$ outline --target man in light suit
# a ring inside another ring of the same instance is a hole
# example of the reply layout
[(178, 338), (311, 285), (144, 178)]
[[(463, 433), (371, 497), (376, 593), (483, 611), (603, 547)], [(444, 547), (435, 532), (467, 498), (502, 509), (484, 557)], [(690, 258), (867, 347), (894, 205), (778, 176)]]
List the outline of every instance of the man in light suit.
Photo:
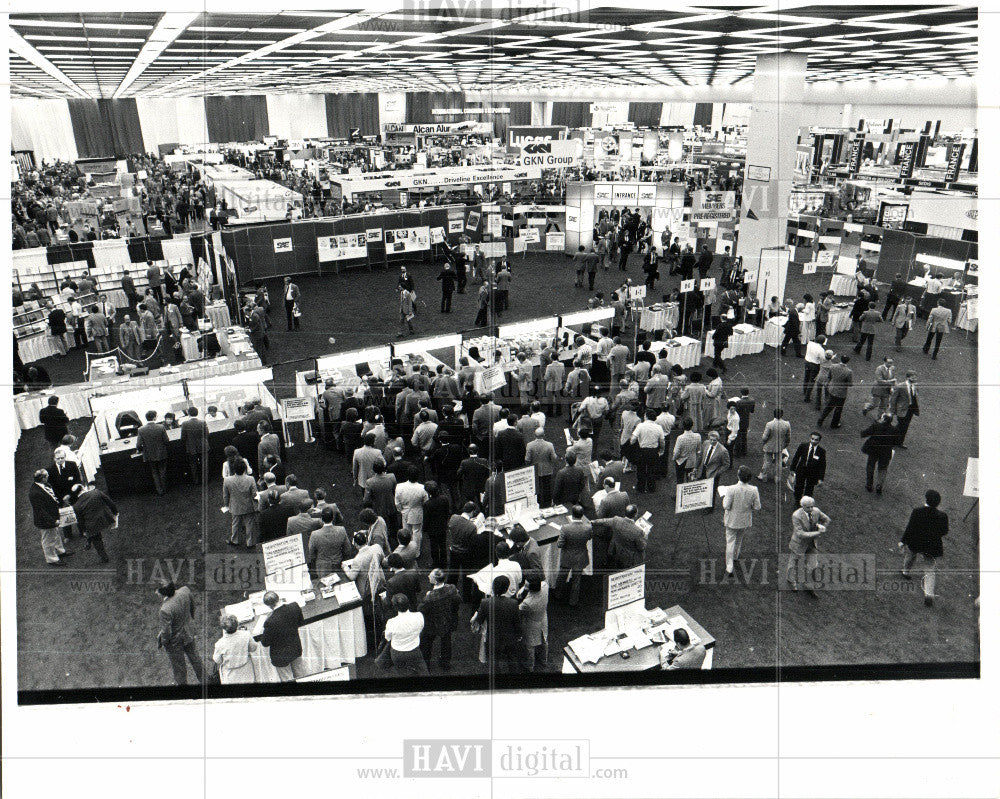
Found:
[(241, 459), (234, 462), (231, 475), (223, 480), (223, 505), (228, 508), (232, 518), (231, 533), (228, 543), (233, 546), (239, 546), (240, 532), (244, 534), (246, 547), (252, 549), (258, 536), (258, 516), (256, 502), (257, 487), (253, 477), (248, 474), (245, 461)]
[(873, 409), (877, 410), (876, 418), (880, 417), (885, 411), (890, 394), (895, 385), (894, 361), (891, 357), (885, 356), (882, 364), (875, 369), (874, 381), (871, 391), (871, 398), (862, 409), (862, 414), (866, 415)]
[[(789, 558), (786, 574), (786, 581), (792, 589), (798, 591), (800, 583), (805, 583), (809, 578), (809, 572), (816, 566), (817, 539), (825, 533), (830, 522), (830, 518), (815, 506), (815, 500), (808, 496), (803, 496), (800, 501), (800, 507), (792, 515), (792, 533), (789, 544), (789, 549), (792, 554)], [(805, 592), (816, 599), (817, 595), (813, 589), (807, 587)]]
[(795, 474), (794, 491), (795, 500), (800, 501), (803, 495), (814, 496), (816, 488), (822, 484), (825, 477), (826, 461), (826, 450), (819, 444), (823, 436), (817, 432), (811, 432), (809, 442), (802, 443), (798, 446), (789, 466), (789, 470)]
[[(719, 433), (712, 429), (708, 433), (699, 457), (698, 473), (701, 479), (716, 478), (724, 471), (730, 467), (731, 461), (729, 453), (725, 446), (721, 443)], [(706, 514), (714, 512), (715, 493), (714, 488), (717, 482), (713, 484), (712, 503), (706, 510)]]
[(173, 582), (163, 582), (155, 589), (161, 600), (159, 614), (160, 628), (157, 639), (158, 646), (167, 651), (176, 684), (182, 686), (187, 684), (187, 665), (185, 659), (189, 662), (199, 683), (204, 682), (204, 665), (195, 640), (188, 627), (195, 614), (192, 592), (188, 586), (176, 587)]
[(693, 431), (693, 420), (689, 417), (684, 419), (683, 425), (684, 431), (676, 440), (672, 456), (675, 466), (676, 479), (678, 483), (687, 482), (691, 473), (698, 467), (702, 442), (701, 436)]
[(535, 466), (535, 471), (539, 503), (543, 507), (551, 505), (553, 476), (559, 460), (553, 444), (545, 438), (545, 431), (543, 427), (538, 427), (535, 431), (533, 440), (526, 445), (525, 464)]
[(297, 285), (292, 282), (290, 277), (286, 276), (284, 280), (283, 294), (287, 320), (287, 330), (292, 332), (294, 324), (294, 329), (298, 331), (300, 324), (300, 317), (296, 316), (294, 312), (298, 304), (299, 296), (299, 289)]
[(919, 405), (916, 386), (917, 374), (914, 370), (907, 370), (905, 380), (894, 386), (889, 397), (887, 411), (891, 416), (898, 429), (897, 447), (905, 449), (904, 440), (913, 417), (919, 414)]
[(902, 342), (912, 327), (916, 317), (916, 307), (912, 300), (908, 297), (903, 299), (902, 303), (897, 307), (892, 317), (892, 324), (895, 331), (895, 350), (898, 352), (902, 350)]
[(746, 536), (751, 531), (753, 520), (753, 512), (762, 508), (757, 487), (750, 485), (752, 473), (748, 466), (739, 466), (737, 483), (726, 488), (723, 495), (724, 522), (726, 541), (726, 576), (732, 576), (735, 562), (740, 557), (742, 546)]
[(187, 417), (180, 427), (181, 433), (181, 440), (188, 458), (192, 482), (196, 484), (200, 483), (204, 474), (203, 465), (207, 459), (208, 451), (208, 427), (205, 421), (197, 418), (198, 412), (197, 408), (192, 406), (187, 410)]
[(851, 359), (845, 354), (839, 363), (833, 365), (830, 370), (830, 381), (827, 389), (828, 401), (817, 422), (817, 426), (822, 425), (823, 420), (833, 411), (830, 428), (835, 429), (840, 427), (843, 408), (850, 388), (853, 383), (853, 372), (847, 365)]
[(155, 489), (158, 495), (165, 495), (167, 488), (166, 480), (169, 439), (164, 426), (156, 422), (157, 412), (151, 409), (145, 415), (147, 423), (137, 430), (136, 449), (137, 453), (141, 454), (143, 461), (149, 465)]
[(571, 521), (562, 526), (556, 546), (562, 550), (559, 575), (557, 579), (557, 592), (564, 595), (568, 582), (568, 603), (572, 608), (578, 605), (583, 570), (591, 563), (586, 544), (593, 536), (592, 524), (584, 517), (584, 508), (579, 505), (574, 505), (571, 510)]
[(932, 341), (934, 341), (934, 350), (932, 358), (936, 360), (943, 335), (950, 331), (950, 325), (952, 321), (952, 311), (946, 307), (945, 300), (939, 299), (936, 306), (929, 313), (926, 326), (927, 336), (923, 348), (925, 354), (929, 353)]
[(789, 445), (791, 437), (791, 427), (789, 422), (783, 419), (783, 411), (780, 407), (773, 410), (773, 419), (765, 425), (762, 436), (763, 464), (758, 479), (765, 482), (777, 477), (782, 470), (776, 466), (780, 466), (782, 453)]

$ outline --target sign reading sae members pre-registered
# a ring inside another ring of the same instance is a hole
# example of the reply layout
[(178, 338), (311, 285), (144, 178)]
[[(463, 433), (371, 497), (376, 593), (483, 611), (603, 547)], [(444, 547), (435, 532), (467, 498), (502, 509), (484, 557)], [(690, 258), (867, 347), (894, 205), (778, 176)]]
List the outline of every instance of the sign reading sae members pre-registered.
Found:
[(676, 490), (675, 513), (682, 513), (711, 507), (714, 478), (707, 478), (699, 480), (678, 484)]
[(635, 567), (621, 571), (608, 574), (607, 610), (612, 610), (645, 599), (645, 565), (641, 564)]
[(520, 499), (534, 497), (536, 493), (535, 480), (535, 470), (533, 465), (518, 469), (504, 472), (506, 499), (509, 502)]
[(507, 384), (506, 376), (502, 369), (499, 365), (494, 365), (483, 370), (482, 374), (482, 378), (485, 391), (489, 392), (504, 388)]
[(311, 398), (307, 397), (282, 398), (282, 417), (286, 423), (302, 421), (312, 421), (315, 415)]

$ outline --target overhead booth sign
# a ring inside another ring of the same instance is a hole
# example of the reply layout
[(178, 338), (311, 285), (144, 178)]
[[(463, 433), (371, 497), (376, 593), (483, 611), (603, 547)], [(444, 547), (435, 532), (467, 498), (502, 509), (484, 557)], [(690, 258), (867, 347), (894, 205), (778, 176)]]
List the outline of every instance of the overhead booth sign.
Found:
[(706, 191), (695, 191), (692, 196), (692, 202), (691, 221), (734, 221), (736, 217), (735, 192), (731, 191), (720, 192)]

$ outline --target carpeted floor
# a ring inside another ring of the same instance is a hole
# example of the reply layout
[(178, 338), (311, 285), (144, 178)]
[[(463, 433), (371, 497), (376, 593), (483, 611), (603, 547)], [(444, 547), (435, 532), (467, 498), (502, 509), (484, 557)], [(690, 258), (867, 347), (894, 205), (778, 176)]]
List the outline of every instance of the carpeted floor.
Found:
[[(760, 486), (764, 507), (743, 552), (748, 573), (743, 585), (719, 584), (711, 574), (721, 573), (724, 542), (721, 512), (673, 517), (674, 480), (661, 481), (655, 495), (634, 495), (654, 517), (647, 555), (647, 607), (680, 605), (718, 639), (715, 667), (968, 662), (978, 661), (978, 619), (972, 602), (978, 594), (978, 517), (962, 494), (967, 456), (977, 455), (976, 346), (961, 330), (947, 336), (937, 362), (922, 354), (919, 327), (896, 358), (898, 375), (912, 367), (919, 371), (921, 411), (906, 439), (910, 449), (896, 454), (884, 497), (865, 493), (860, 431), (867, 422), (858, 412), (868, 396), (875, 365), (892, 345), (887, 325), (878, 335), (872, 363), (854, 357), (855, 383), (840, 430), (822, 430), (828, 454), (828, 477), (818, 493), (818, 506), (834, 519), (822, 543), (826, 552), (872, 554), (879, 575), (873, 590), (821, 592), (818, 598), (778, 591), (777, 554), (786, 552), (792, 505), (775, 496), (774, 486)], [(165, 498), (133, 497), (120, 501), (121, 527), (112, 543), (129, 565), (125, 587), (114, 588), (111, 572), (91, 569), (98, 559), (92, 552), (78, 552), (69, 570), (45, 568), (26, 497), (32, 471), (50, 460), (40, 428), (23, 434), (16, 455), (17, 604), (20, 689), (43, 689), (167, 685), (172, 680), (166, 656), (156, 650), (157, 600), (152, 591), (157, 575), (173, 576), (204, 591), (219, 557), (229, 555), (218, 479), (203, 497), (193, 486), (174, 486)], [(274, 308), (269, 362), (274, 364), (276, 396), (293, 395), (293, 375), (315, 356), (389, 342), (397, 332), (396, 270), (298, 278), (304, 314), (300, 332), (286, 332), (281, 307)], [(802, 359), (780, 356), (768, 346), (763, 354), (731, 361), (724, 381), (731, 394), (748, 385), (759, 403), (750, 430), (751, 454), (745, 461), (757, 472), (761, 459), (753, 446), (779, 397), (793, 429), (793, 445), (806, 439), (818, 416), (801, 398)], [(923, 607), (918, 584), (893, 579), (901, 563), (894, 549), (910, 511), (929, 487), (938, 488), (951, 521), (934, 608)], [(502, 321), (514, 321), (584, 308), (589, 292), (575, 288), (569, 259), (542, 254), (514, 260), (511, 308)], [(326, 486), (354, 527), (361, 498), (351, 486), (348, 458), (299, 442), (289, 450), (289, 461), (302, 486)], [(471, 329), (475, 313), (475, 288), (456, 296), (452, 315), (438, 314), (439, 290), (430, 264), (411, 267), (423, 306), (416, 320), (417, 336)], [(559, 671), (565, 642), (603, 626), (602, 588), (595, 577), (584, 585), (584, 601), (578, 609), (550, 604), (550, 670)], [(240, 590), (213, 590), (198, 595), (198, 639), (209, 657), (217, 634), (217, 609), (241, 596)], [(476, 659), (478, 641), (464, 624), (475, 608), (463, 606), (452, 674), (485, 670)], [(57, 383), (77, 382), (84, 366), (80, 353), (44, 363)], [(792, 265), (785, 296), (824, 289), (829, 278), (803, 275)], [(599, 275), (596, 290), (608, 293), (620, 282), (621, 272)], [(848, 334), (839, 334), (832, 347), (844, 353), (851, 344)], [(549, 421), (549, 439), (561, 442), (560, 424)], [(358, 664), (361, 677), (371, 674), (370, 656)], [(638, 259), (633, 257), (630, 275), (639, 280)], [(281, 297), (277, 281), (270, 286), (271, 297)]]

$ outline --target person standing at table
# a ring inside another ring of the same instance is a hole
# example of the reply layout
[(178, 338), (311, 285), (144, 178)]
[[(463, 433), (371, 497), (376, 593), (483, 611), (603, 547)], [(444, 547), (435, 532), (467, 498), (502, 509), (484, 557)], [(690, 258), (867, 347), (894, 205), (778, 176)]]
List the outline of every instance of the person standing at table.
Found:
[(213, 661), (218, 665), (221, 684), (237, 684), (252, 683), (256, 681), (251, 655), (258, 648), (249, 631), (240, 629), (236, 617), (228, 614), (219, 619), (223, 635), (216, 642), (213, 653)]
[(898, 438), (896, 445), (902, 449), (908, 449), (904, 443), (907, 432), (913, 417), (919, 414), (919, 405), (917, 395), (917, 373), (913, 370), (907, 370), (905, 381), (894, 386), (888, 401), (888, 411), (897, 427), (898, 431)]
[(942, 540), (949, 532), (949, 517), (939, 509), (941, 498), (940, 493), (933, 489), (926, 492), (924, 506), (913, 510), (900, 541), (900, 548), (903, 552), (902, 577), (907, 580), (911, 579), (910, 572), (918, 555), (922, 557), (925, 566), (922, 582), (925, 606), (932, 607), (935, 597), (936, 571), (936, 560), (944, 555)]
[(833, 411), (833, 417), (831, 421), (831, 429), (840, 428), (842, 411), (850, 388), (853, 384), (853, 372), (847, 365), (850, 360), (849, 356), (843, 355), (839, 363), (832, 364), (830, 371), (829, 385), (827, 389), (828, 397), (827, 403), (816, 425), (821, 425), (824, 419)]
[(792, 300), (786, 301), (787, 309), (787, 319), (784, 328), (784, 335), (780, 345), (780, 353), (784, 355), (788, 344), (791, 343), (795, 346), (796, 357), (802, 357), (802, 353), (800, 339), (800, 319), (798, 311)]
[(456, 277), (455, 272), (450, 263), (446, 262), (443, 268), (436, 279), (441, 282), (441, 302), (440, 313), (451, 313), (452, 298), (456, 285)]
[(286, 312), (287, 328), (288, 331), (297, 330), (300, 328), (300, 322), (301, 312), (299, 309), (299, 298), (300, 294), (298, 286), (292, 282), (291, 277), (285, 275), (283, 289), (284, 303)]
[(898, 353), (902, 350), (902, 344), (903, 340), (914, 325), (916, 317), (916, 307), (910, 297), (904, 297), (892, 316), (892, 325), (895, 331), (895, 348)]
[(208, 427), (206, 422), (198, 417), (198, 409), (192, 405), (187, 412), (187, 418), (180, 424), (181, 440), (187, 456), (192, 483), (198, 484), (202, 481), (204, 473), (204, 465), (207, 461), (208, 455)]
[(255, 481), (247, 472), (245, 459), (239, 459), (233, 463), (233, 474), (223, 480), (223, 503), (231, 515), (231, 534), (228, 540), (229, 545), (235, 546), (239, 544), (240, 533), (244, 535), (246, 548), (253, 549), (255, 540), (259, 538), (256, 500), (257, 490)]
[[(789, 558), (786, 573), (786, 581), (794, 591), (799, 590), (800, 576), (808, 580), (809, 574), (816, 566), (817, 539), (826, 532), (832, 519), (815, 506), (815, 500), (809, 496), (803, 496), (800, 501), (800, 507), (792, 513), (792, 533), (789, 543), (789, 549), (792, 554)], [(806, 587), (806, 593), (815, 598), (818, 596), (813, 589)]]
[(757, 487), (750, 485), (752, 471), (746, 465), (738, 467), (738, 482), (724, 490), (723, 497), (724, 521), (726, 545), (725, 557), (726, 561), (725, 576), (733, 576), (735, 561), (739, 559), (744, 541), (752, 527), (754, 511), (758, 511), (762, 508)]
[(934, 276), (929, 274), (926, 281), (924, 293), (921, 299), (921, 304), (924, 311), (929, 313), (940, 303), (940, 295), (943, 288), (943, 276), (939, 274)]
[(133, 279), (127, 268), (123, 273), (121, 284), (122, 290), (126, 297), (128, 309), (132, 310), (136, 309), (140, 298)]
[(56, 396), (50, 396), (46, 404), (39, 412), (39, 423), (43, 426), (44, 436), (46, 440), (53, 448), (57, 447), (64, 436), (68, 434), (69, 417), (58, 405), (60, 399)]
[(826, 463), (826, 450), (819, 444), (823, 436), (818, 432), (811, 432), (810, 440), (799, 445), (789, 465), (789, 471), (795, 474), (794, 487), (795, 501), (800, 500), (803, 495), (815, 496), (815, 490), (822, 484), (825, 477)]
[(324, 507), (321, 513), (322, 526), (310, 533), (306, 553), (307, 562), (314, 563), (316, 577), (320, 579), (337, 572), (344, 560), (349, 560), (353, 553), (353, 548), (345, 528), (335, 522), (335, 512), (333, 507)]
[(188, 586), (177, 586), (171, 581), (160, 582), (156, 592), (162, 601), (158, 612), (160, 627), (157, 637), (158, 646), (166, 651), (172, 668), (175, 683), (180, 686), (187, 685), (187, 664), (189, 662), (198, 683), (203, 683), (205, 675), (204, 665), (194, 637), (190, 631), (189, 626), (195, 615), (195, 611), (192, 592)]
[(157, 494), (161, 496), (167, 492), (167, 466), (169, 439), (164, 426), (156, 421), (157, 415), (156, 410), (150, 410), (145, 414), (146, 422), (137, 432), (136, 445), (136, 450), (142, 457), (143, 461), (149, 465), (155, 490)]
[(590, 556), (586, 544), (594, 537), (591, 522), (584, 518), (584, 508), (576, 503), (571, 509), (571, 520), (563, 525), (556, 543), (557, 547), (562, 550), (559, 575), (557, 582), (557, 592), (568, 599), (568, 603), (572, 608), (578, 605), (583, 572), (590, 564)]
[(923, 348), (924, 354), (929, 354), (932, 341), (934, 341), (934, 348), (932, 359), (936, 360), (944, 333), (950, 332), (950, 325), (952, 321), (952, 311), (947, 307), (945, 299), (938, 299), (936, 307), (932, 308), (929, 313), (926, 326), (927, 336)]
[(153, 292), (162, 306), (163, 301), (162, 282), (163, 277), (162, 272), (159, 266), (148, 260), (146, 273), (149, 287)]
[(820, 334), (813, 340), (807, 341), (805, 353), (805, 367), (803, 379), (803, 393), (805, 403), (810, 402), (816, 379), (825, 356), (826, 335)]
[(270, 661), (277, 671), (279, 681), (283, 682), (290, 681), (305, 675), (305, 666), (301, 657), (303, 653), (299, 629), (305, 623), (300, 605), (293, 603), (279, 604), (279, 595), (272, 591), (267, 591), (263, 597), (263, 603), (272, 611), (265, 621), (259, 642), (261, 646), (268, 647)]

